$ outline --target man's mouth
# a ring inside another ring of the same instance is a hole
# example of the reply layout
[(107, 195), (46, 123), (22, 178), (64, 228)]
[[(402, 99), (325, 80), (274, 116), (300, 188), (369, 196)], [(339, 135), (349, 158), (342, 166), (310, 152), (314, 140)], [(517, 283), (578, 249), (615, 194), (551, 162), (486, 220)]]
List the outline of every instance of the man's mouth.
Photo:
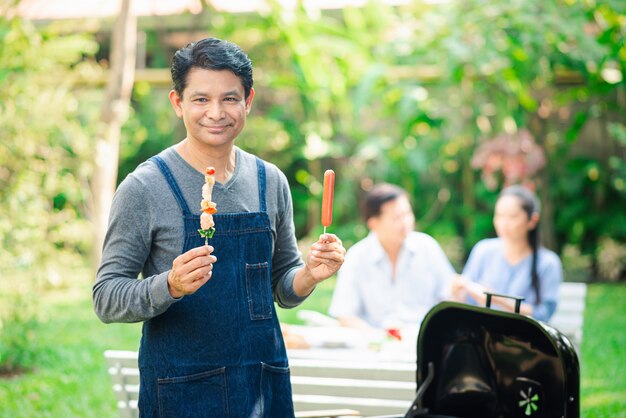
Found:
[(203, 127), (207, 130), (212, 133), (219, 133), (224, 132), (227, 128), (228, 130), (229, 125), (204, 125)]

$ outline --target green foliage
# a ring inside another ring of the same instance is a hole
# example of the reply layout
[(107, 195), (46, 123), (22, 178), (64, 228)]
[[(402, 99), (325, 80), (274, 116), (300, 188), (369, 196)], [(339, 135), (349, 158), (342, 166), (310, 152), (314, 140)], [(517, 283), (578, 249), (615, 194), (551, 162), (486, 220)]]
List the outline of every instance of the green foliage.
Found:
[[(547, 245), (559, 251), (567, 243), (578, 246), (585, 254), (592, 254), (600, 236), (626, 240), (625, 186), (624, 101), (624, 11), (614, 3), (599, 5), (581, 2), (546, 2), (533, 1), (489, 2), (476, 0), (436, 5), (418, 4), (395, 9), (372, 2), (366, 8), (324, 13), (303, 7), (288, 13), (276, 6), (268, 15), (241, 25), (225, 24), (215, 28), (223, 37), (232, 38), (249, 50), (261, 79), (257, 104), (259, 116), (251, 119), (239, 143), (277, 163), (292, 181), (297, 229), (301, 236), (319, 231), (320, 174), (328, 167), (338, 172), (334, 229), (348, 244), (363, 236), (362, 224), (356, 215), (360, 195), (375, 182), (390, 181), (405, 187), (413, 197), (419, 227), (446, 242), (462, 236), (465, 254), (477, 240), (494, 234), (490, 217), (497, 190), (483, 183), (470, 162), (477, 147), (499, 134), (527, 128), (547, 157), (547, 167), (535, 177), (527, 179), (538, 187), (545, 208), (543, 224), (550, 226), (542, 233)], [(590, 124), (602, 125), (605, 119), (621, 121), (607, 124), (607, 134), (596, 140), (588, 129)], [(582, 83), (569, 87), (555, 84), (577, 73)], [(605, 80), (607, 68), (622, 74), (612, 85)], [(425, 76), (419, 69), (436, 68), (436, 77)], [(605, 152), (595, 152), (600, 139)], [(588, 144), (577, 141), (586, 135)]]
[(167, 97), (168, 90), (162, 89), (155, 89), (145, 82), (137, 82), (134, 86), (132, 97), (132, 106), (129, 118), (122, 128), (122, 140), (120, 146), (120, 150), (118, 174), (118, 184), (141, 163), (150, 157), (156, 154), (168, 146), (180, 141), (184, 136), (182, 124), (175, 114)]
[[(274, 1), (270, 10), (260, 14), (230, 15), (211, 12), (207, 28), (211, 34), (240, 43), (254, 60), (256, 97), (252, 112), (238, 145), (282, 167), (290, 181), (295, 208), (295, 222), (299, 237), (313, 237), (320, 232), (321, 174), (329, 167), (337, 172), (334, 221), (329, 230), (340, 235), (347, 247), (368, 233), (357, 215), (359, 198), (374, 182), (389, 181), (405, 187), (413, 198), (419, 228), (438, 238), (458, 270), (475, 241), (494, 234), (491, 215), (497, 191), (481, 181), (481, 169), (471, 166), (476, 148), (499, 134), (528, 129), (547, 157), (547, 166), (533, 179), (544, 202), (545, 241), (563, 254), (567, 276), (585, 281), (596, 271), (611, 279), (623, 275), (626, 226), (626, 11), (623, 1), (515, 0), (504, 2), (470, 1), (390, 7), (371, 0), (366, 7), (321, 12), (310, 6), (285, 11)], [(89, 250), (91, 230), (87, 215), (92, 148), (101, 92), (76, 90), (76, 77), (89, 78), (98, 70), (89, 62), (98, 45), (88, 36), (64, 33), (53, 26), (41, 29), (19, 20), (7, 20), (0, 16), (0, 347), (0, 368), (4, 371), (34, 368), (35, 373), (0, 383), (0, 403), (10, 416), (98, 416), (114, 415), (114, 401), (101, 352), (107, 347), (136, 349), (137, 326), (103, 326), (93, 315), (86, 284), (75, 302), (54, 290), (75, 280), (61, 266), (72, 266)], [(591, 286), (583, 350), (583, 411), (590, 416), (619, 416), (625, 389), (618, 375), (620, 336), (623, 287)], [(120, 179), (151, 155), (180, 140), (185, 135), (162, 90), (137, 82), (133, 94), (133, 114), (125, 126), (121, 150)], [(150, 65), (165, 66), (169, 59), (162, 34), (148, 33)], [(320, 285), (304, 308), (326, 311), (333, 286), (332, 280)], [(281, 319), (296, 322), (295, 311), (280, 311)], [(48, 311), (38, 302), (57, 297)]]
[[(435, 84), (444, 94), (431, 87), (427, 101), (430, 119), (443, 118), (441, 129), (430, 133), (439, 145), (437, 152), (428, 153), (441, 168), (439, 184), (461, 191), (449, 202), (464, 208), (452, 216), (457, 219), (456, 230), (463, 237), (468, 248), (479, 239), (492, 233), (492, 228), (483, 216), (490, 214), (495, 190), (482, 190), (470, 168), (469, 159), (477, 146), (502, 132), (512, 133), (523, 127), (528, 129), (545, 152), (548, 162), (547, 168), (538, 177), (530, 179), (539, 188), (544, 205), (544, 223), (556, 224), (555, 237), (549, 229), (545, 235), (547, 244), (558, 250), (569, 241), (581, 246), (588, 254), (602, 232), (625, 238), (620, 229), (614, 230), (624, 216), (612, 211), (624, 206), (624, 196), (615, 195), (605, 183), (597, 184), (599, 209), (611, 211), (611, 226), (594, 216), (593, 202), (579, 197), (586, 194), (587, 182), (571, 183), (586, 172), (570, 164), (575, 159), (576, 141), (592, 116), (593, 102), (615, 101), (615, 95), (624, 90), (624, 84), (609, 86), (600, 78), (603, 63), (612, 61), (604, 41), (594, 35), (594, 29), (603, 23), (596, 21), (595, 7), (579, 2), (542, 2), (532, 1), (490, 2), (476, 0), (448, 5), (445, 14), (438, 10), (423, 16), (433, 22), (423, 38), (414, 37), (413, 63), (438, 63), (443, 72)], [(566, 71), (579, 73), (585, 85), (560, 89), (554, 84)], [(405, 19), (417, 27), (424, 27), (425, 20), (416, 12)], [(572, 224), (579, 224), (583, 230), (578, 241), (568, 236)], [(594, 118), (611, 115), (607, 107), (598, 107)], [(590, 162), (603, 171), (607, 162), (596, 157)], [(572, 108), (584, 109), (575, 117), (569, 118)], [(616, 103), (623, 119), (626, 103)], [(447, 222), (450, 217), (445, 215), (436, 222)], [(470, 224), (467, 219), (480, 221)], [(615, 150), (624, 154), (622, 147)], [(613, 194), (611, 201), (606, 194)]]
[(589, 281), (592, 275), (591, 270), (592, 264), (590, 255), (582, 255), (578, 246), (572, 244), (568, 244), (563, 247), (561, 254), (561, 259), (563, 266), (563, 272), (564, 276), (568, 281), (581, 282), (585, 282)]
[(79, 101), (71, 91), (76, 74), (86, 67), (77, 61), (95, 51), (96, 44), (85, 36), (60, 34), (49, 31), (40, 31), (28, 23), (18, 20), (8, 21), (0, 17), (0, 146), (0, 205), (3, 209), (0, 221), (0, 297), (2, 304), (0, 311), (0, 366), (10, 369), (30, 366), (32, 362), (33, 332), (37, 327), (36, 296), (48, 280), (58, 278), (55, 272), (60, 264), (76, 258), (77, 253), (86, 252), (89, 244), (90, 227), (85, 219), (84, 206), (88, 196), (86, 178), (89, 173), (89, 158), (91, 154), (89, 136), (81, 123)]
[(0, 135), (3, 139), (0, 149), (0, 200), (4, 211), (0, 227), (2, 255), (16, 259), (17, 263), (3, 262), (2, 266), (31, 265), (34, 260), (43, 265), (55, 248), (66, 248), (72, 251), (84, 249), (86, 237), (77, 234), (68, 221), (80, 221), (85, 201), (88, 197), (85, 180), (89, 172), (89, 157), (91, 153), (89, 137), (79, 120), (79, 101), (71, 91), (77, 73), (68, 70), (68, 66), (80, 59), (82, 53), (93, 52), (96, 44), (81, 36), (61, 36), (39, 32), (27, 23), (20, 21), (0, 22), (4, 29), (0, 54), (0, 67), (10, 69), (0, 88)]
[(610, 281), (616, 281), (626, 274), (626, 244), (621, 244), (610, 238), (604, 238), (600, 239), (597, 251), (597, 264), (600, 278)]
[[(395, 8), (371, 0), (365, 7), (325, 11), (302, 6), (286, 11), (275, 1), (265, 13), (238, 15), (211, 14), (207, 26), (211, 34), (239, 43), (254, 61), (256, 95), (252, 113), (237, 144), (278, 165), (287, 175), (292, 188), (297, 236), (313, 237), (322, 231), (319, 220), (323, 172), (330, 167), (337, 172), (334, 221), (329, 231), (339, 234), (348, 247), (367, 233), (357, 211), (360, 198), (375, 182), (393, 182), (407, 189), (412, 197), (419, 228), (451, 246), (449, 254), (460, 269), (469, 250), (480, 239), (494, 235), (491, 216), (498, 189), (510, 179), (497, 172), (495, 185), (482, 181), (485, 168), (472, 165), (477, 148), (502, 134), (514, 135), (522, 130), (529, 132), (547, 163), (540, 172), (517, 180), (535, 184), (543, 204), (542, 235), (545, 245), (560, 252), (568, 244), (585, 256), (593, 256), (594, 270), (599, 237), (610, 237), (621, 243), (626, 242), (626, 82), (625, 11), (620, 2), (594, 2), (519, 0), (503, 2), (471, 0), (438, 4), (415, 3)], [(175, 119), (162, 90), (142, 96), (135, 88), (135, 118), (127, 124), (120, 178), (154, 152), (182, 138), (181, 123)]]

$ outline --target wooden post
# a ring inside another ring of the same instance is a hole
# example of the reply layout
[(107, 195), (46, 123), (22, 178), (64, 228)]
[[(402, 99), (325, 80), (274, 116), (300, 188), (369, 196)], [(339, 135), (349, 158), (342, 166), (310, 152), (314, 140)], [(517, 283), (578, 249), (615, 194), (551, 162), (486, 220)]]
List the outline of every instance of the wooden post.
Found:
[(131, 0), (121, 0), (120, 11), (113, 28), (110, 58), (110, 68), (105, 99), (101, 108), (100, 125), (96, 142), (94, 161), (94, 170), (91, 186), (94, 233), (92, 265), (97, 268), (100, 258), (112, 200), (116, 185), (119, 154), (119, 145), (121, 134), (121, 127), (127, 118), (131, 94), (134, 81), (136, 61), (137, 29), (137, 19), (130, 10)]

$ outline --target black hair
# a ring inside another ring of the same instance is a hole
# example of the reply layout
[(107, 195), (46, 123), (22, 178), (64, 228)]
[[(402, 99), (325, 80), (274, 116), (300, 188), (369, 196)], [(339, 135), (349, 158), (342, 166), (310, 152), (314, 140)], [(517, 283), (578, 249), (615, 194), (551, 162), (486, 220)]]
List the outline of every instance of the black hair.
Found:
[[(535, 193), (525, 187), (518, 185), (514, 185), (505, 188), (500, 193), (498, 199), (505, 196), (512, 196), (516, 197), (520, 200), (522, 208), (526, 212), (529, 219), (535, 214), (539, 215), (540, 211), (540, 203)], [(540, 279), (537, 270), (537, 263), (539, 244), (539, 224), (538, 221), (534, 228), (528, 231), (528, 241), (532, 250), (531, 283), (536, 295), (537, 304), (541, 302), (541, 297), (539, 287)]]
[(382, 183), (375, 186), (365, 196), (362, 203), (361, 208), (362, 215), (365, 221), (369, 220), (370, 218), (379, 216), (381, 213), (381, 209), (384, 204), (390, 201), (392, 201), (402, 196), (408, 196), (405, 190), (395, 185), (386, 183)]
[(206, 38), (199, 41), (190, 43), (186, 46), (176, 51), (174, 55), (171, 67), (171, 75), (174, 86), (172, 86), (181, 98), (187, 83), (187, 77), (190, 70), (195, 67), (210, 70), (230, 70), (241, 80), (245, 93), (245, 98), (248, 98), (253, 85), (252, 66), (252, 62), (244, 51), (236, 44), (223, 40), (215, 38)]

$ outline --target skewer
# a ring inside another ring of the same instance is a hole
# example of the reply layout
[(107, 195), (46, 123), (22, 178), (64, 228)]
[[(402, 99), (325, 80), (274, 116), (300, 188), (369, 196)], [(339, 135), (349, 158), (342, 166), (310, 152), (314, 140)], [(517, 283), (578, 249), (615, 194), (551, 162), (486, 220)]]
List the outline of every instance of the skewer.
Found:
[(200, 218), (201, 228), (197, 230), (201, 236), (205, 238), (205, 245), (208, 245), (208, 239), (212, 238), (215, 231), (213, 217), (212, 215), (217, 212), (216, 203), (212, 201), (212, 189), (215, 183), (215, 169), (212, 167), (207, 167), (205, 171), (205, 183), (202, 188), (202, 196), (201, 207), (202, 213)]

